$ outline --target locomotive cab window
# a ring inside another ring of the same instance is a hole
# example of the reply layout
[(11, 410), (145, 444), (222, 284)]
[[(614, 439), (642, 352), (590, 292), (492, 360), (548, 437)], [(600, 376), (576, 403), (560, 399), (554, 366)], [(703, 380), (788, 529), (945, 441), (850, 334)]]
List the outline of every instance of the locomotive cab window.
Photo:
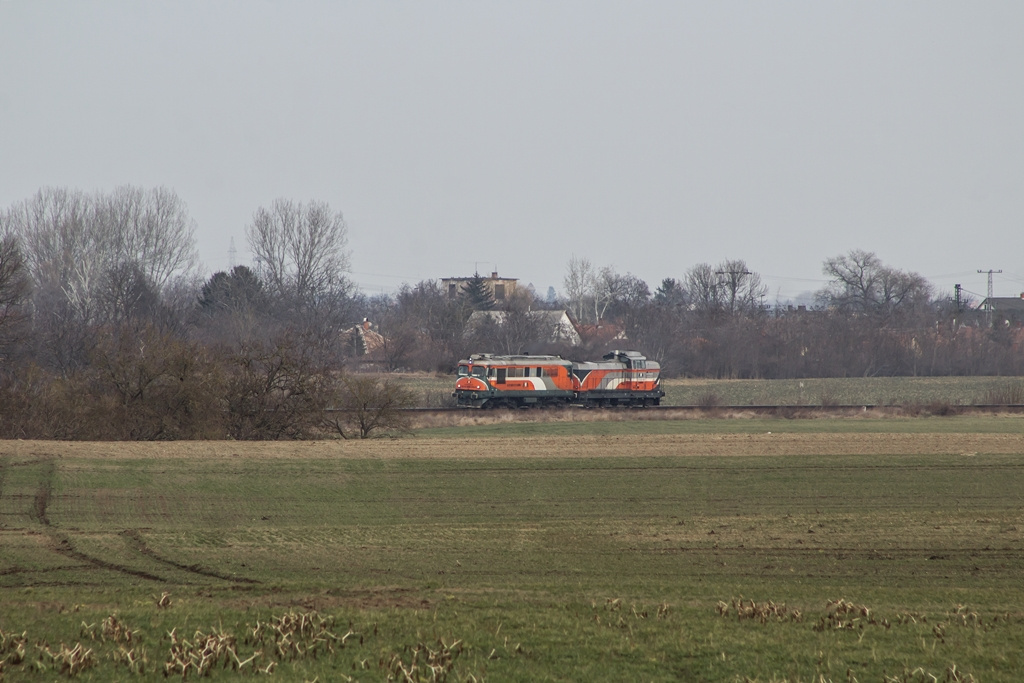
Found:
[(469, 375), (469, 366), (463, 365), (458, 365), (458, 377), (464, 377)]

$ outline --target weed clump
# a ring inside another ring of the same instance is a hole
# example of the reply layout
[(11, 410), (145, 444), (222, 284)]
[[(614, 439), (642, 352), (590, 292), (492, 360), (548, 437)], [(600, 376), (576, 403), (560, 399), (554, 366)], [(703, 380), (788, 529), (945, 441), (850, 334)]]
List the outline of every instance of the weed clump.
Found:
[[(381, 657), (379, 667), (388, 673), (387, 681), (428, 681), (435, 683), (446, 681), (455, 666), (455, 661), (463, 651), (462, 640), (455, 640), (447, 645), (442, 639), (438, 639), (434, 645), (419, 643), (412, 647), (406, 647), (402, 653), (394, 653), (387, 657)], [(491, 658), (496, 654), (492, 649)]]
[(880, 625), (886, 628), (890, 627), (889, 622), (884, 620), (880, 622), (875, 619), (871, 609), (864, 605), (858, 605), (842, 599), (828, 601), (826, 614), (822, 616), (814, 627), (814, 631), (842, 630), (847, 629), (864, 628), (865, 625)]
[(918, 667), (911, 671), (905, 670), (901, 675), (883, 676), (884, 683), (976, 683), (975, 677), (971, 674), (959, 671), (955, 663), (946, 668), (941, 678), (927, 671), (922, 667)]
[(737, 620), (754, 620), (763, 624), (769, 621), (788, 621), (799, 622), (803, 620), (803, 615), (801, 611), (796, 609), (791, 609), (784, 603), (777, 603), (771, 600), (761, 603), (751, 600), (746, 600), (741, 596), (737, 598), (733, 598), (729, 603), (719, 601), (716, 606), (717, 613), (723, 617), (736, 616)]

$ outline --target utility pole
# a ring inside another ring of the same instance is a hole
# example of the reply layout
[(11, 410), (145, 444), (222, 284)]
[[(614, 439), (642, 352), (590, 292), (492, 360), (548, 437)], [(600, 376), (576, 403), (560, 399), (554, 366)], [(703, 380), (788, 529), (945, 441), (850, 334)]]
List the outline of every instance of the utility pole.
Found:
[(993, 273), (1003, 273), (1002, 269), (996, 270), (990, 269), (986, 271), (980, 269), (976, 271), (980, 274), (987, 273), (988, 277), (988, 283), (987, 296), (985, 308), (986, 307), (989, 326), (991, 327), (993, 310), (992, 304), (993, 294)]

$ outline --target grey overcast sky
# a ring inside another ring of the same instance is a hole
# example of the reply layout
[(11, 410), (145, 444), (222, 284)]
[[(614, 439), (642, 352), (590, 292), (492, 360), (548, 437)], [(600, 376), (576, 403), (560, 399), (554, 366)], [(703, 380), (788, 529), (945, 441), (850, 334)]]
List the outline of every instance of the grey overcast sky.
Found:
[(995, 294), (1012, 297), (1024, 290), (1024, 2), (870, 1), (468, 1), (464, 2), (78, 1), (0, 0), (0, 207), (24, 200), (46, 185), (107, 191), (121, 184), (171, 187), (189, 204), (206, 272), (228, 268), (232, 237), (240, 264), (249, 260), (244, 228), (257, 208), (279, 198), (324, 200), (343, 212), (349, 225), (353, 278), (370, 295), (423, 279), (491, 272), (559, 290), (571, 255), (639, 276), (654, 289), (664, 277), (681, 278), (693, 264), (743, 258), (771, 286), (770, 300), (794, 298), (823, 286), (822, 260), (855, 248), (874, 251), (889, 265), (921, 273), (947, 293), (957, 284), (984, 295), (987, 279), (976, 270), (997, 269)]

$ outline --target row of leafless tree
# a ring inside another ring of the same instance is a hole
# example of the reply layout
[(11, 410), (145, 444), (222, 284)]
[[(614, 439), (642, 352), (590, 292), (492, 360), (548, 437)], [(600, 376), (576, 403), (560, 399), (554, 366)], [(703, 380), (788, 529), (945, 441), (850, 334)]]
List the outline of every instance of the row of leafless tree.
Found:
[[(0, 212), (0, 435), (60, 438), (299, 438), (325, 428), (363, 433), (355, 422), (343, 427), (332, 406), (372, 412), (374, 394), (385, 408), (411, 401), (390, 383), (359, 387), (354, 367), (449, 372), (470, 352), (555, 353), (583, 360), (626, 345), (662, 362), (668, 376), (791, 377), (871, 375), (1024, 374), (1019, 329), (989, 325), (976, 312), (960, 310), (934, 293), (922, 276), (888, 267), (872, 253), (855, 251), (822, 264), (830, 284), (817, 293), (816, 304), (800, 311), (766, 306), (764, 283), (740, 260), (694, 266), (679, 279), (665, 278), (653, 293), (642, 279), (574, 257), (568, 264), (563, 298), (539, 298), (523, 287), (495, 303), (479, 285), (453, 297), (434, 280), (403, 286), (396, 295), (368, 297), (354, 290), (348, 279), (347, 227), (341, 214), (323, 203), (282, 200), (256, 210), (246, 232), (254, 263), (204, 277), (197, 262), (193, 222), (183, 201), (170, 190), (123, 187), (106, 194), (51, 188)], [(578, 344), (557, 331), (557, 317), (542, 313), (565, 308), (584, 335)], [(380, 417), (361, 422), (379, 430), (387, 421)]]
[(450, 371), (457, 359), (474, 352), (515, 353), (557, 353), (574, 359), (593, 359), (610, 350), (625, 347), (639, 350), (662, 363), (666, 376), (729, 378), (803, 378), (808, 377), (948, 375), (1024, 375), (1024, 333), (1018, 328), (1001, 324), (990, 327), (985, 315), (975, 310), (960, 310), (946, 300), (878, 298), (876, 294), (856, 296), (842, 287), (835, 302), (825, 303), (831, 290), (819, 293), (822, 306), (765, 308), (760, 306), (731, 307), (732, 295), (720, 298), (718, 305), (695, 304), (678, 285), (666, 280), (654, 295), (630, 296), (608, 302), (602, 324), (582, 324), (583, 340), (576, 345), (556, 338), (551, 320), (539, 314), (541, 308), (565, 304), (541, 302), (521, 291), (501, 305), (502, 317), (488, 317), (483, 324), (470, 325), (466, 301), (450, 298), (431, 281), (405, 288), (395, 297), (381, 297), (364, 303), (383, 337), (375, 358), (384, 368)]
[[(488, 317), (483, 324), (470, 324), (472, 310), (480, 305), (477, 296), (450, 297), (431, 281), (404, 287), (396, 297), (381, 297), (363, 302), (368, 315), (377, 322), (384, 339), (377, 359), (389, 370), (404, 368), (448, 371), (458, 358), (472, 352), (519, 353), (556, 353), (584, 360), (627, 345), (661, 362), (667, 375), (730, 378), (777, 378), (894, 375), (1024, 374), (1021, 330), (1002, 324), (990, 327), (984, 315), (936, 294), (922, 276), (885, 265), (871, 252), (854, 251), (825, 261), (822, 271), (830, 278), (811, 306), (767, 306), (765, 286), (741, 259), (694, 266), (681, 279), (665, 278), (652, 295), (646, 283), (630, 274), (619, 275), (611, 265), (595, 269), (587, 260), (573, 257), (568, 264), (562, 299), (540, 301), (532, 292), (520, 290), (496, 306), (503, 315)], [(581, 343), (571, 345), (556, 335), (551, 318), (537, 314), (544, 308), (567, 308), (583, 335)]]

